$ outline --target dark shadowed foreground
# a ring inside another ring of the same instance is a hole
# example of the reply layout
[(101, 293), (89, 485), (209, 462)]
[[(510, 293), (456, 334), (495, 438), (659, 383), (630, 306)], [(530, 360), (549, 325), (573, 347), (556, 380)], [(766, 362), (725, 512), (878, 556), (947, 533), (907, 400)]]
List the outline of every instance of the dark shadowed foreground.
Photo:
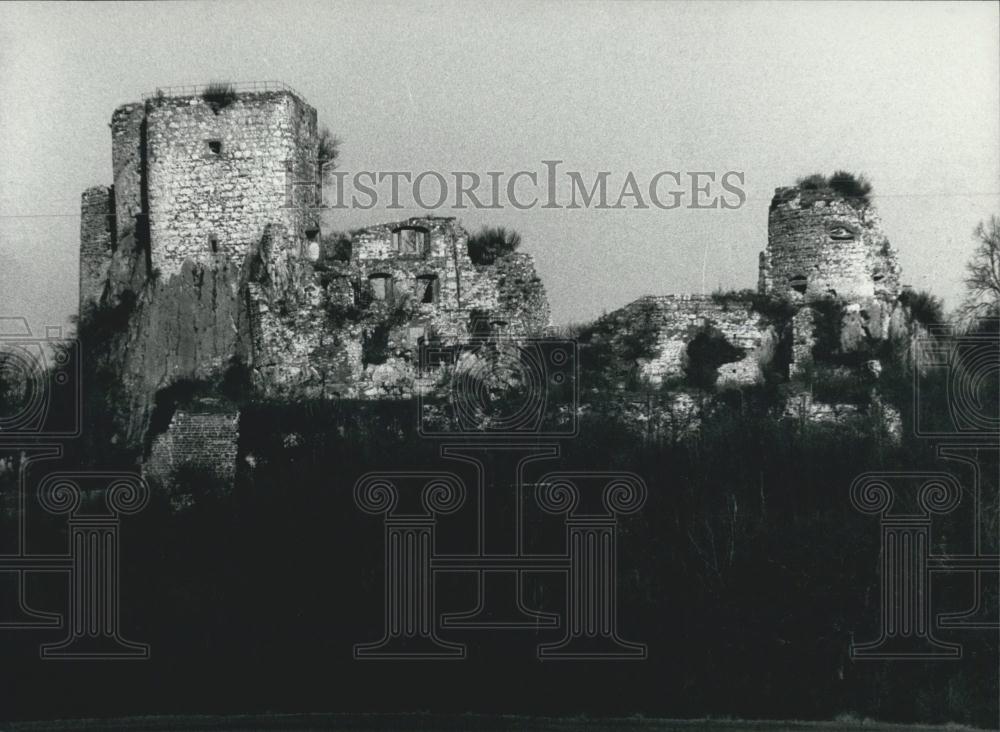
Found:
[(16, 724), (6, 729), (13, 730), (249, 730), (273, 729), (359, 731), (366, 730), (418, 730), (422, 732), (469, 730), (552, 732), (583, 730), (595, 732), (681, 732), (692, 730), (812, 731), (869, 730), (873, 731), (904, 730), (911, 732), (974, 729), (960, 725), (910, 725), (882, 724), (854, 719), (825, 722), (787, 721), (690, 720), (645, 719), (639, 718), (598, 720), (584, 717), (564, 718), (532, 718), (512, 715), (496, 716), (466, 715), (450, 716), (428, 715), (358, 715), (296, 714), (292, 715), (270, 715), (137, 717), (114, 720), (80, 720)]

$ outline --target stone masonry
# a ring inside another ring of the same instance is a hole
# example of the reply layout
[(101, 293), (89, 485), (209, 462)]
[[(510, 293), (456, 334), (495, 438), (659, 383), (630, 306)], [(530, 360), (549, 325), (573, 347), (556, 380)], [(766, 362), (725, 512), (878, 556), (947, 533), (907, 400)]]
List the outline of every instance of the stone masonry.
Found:
[(81, 203), (81, 224), (79, 293), (81, 309), (100, 301), (109, 273), (116, 235), (114, 227), (116, 219), (114, 212), (114, 195), (112, 190), (104, 186), (97, 186), (83, 191)]
[(877, 213), (870, 203), (850, 202), (831, 189), (803, 189), (792, 187), (776, 189), (769, 213), (767, 250), (761, 256), (760, 287), (762, 293), (800, 302), (832, 297), (850, 300), (878, 297), (897, 297), (900, 292), (899, 276), (900, 271), (895, 252), (884, 233)]
[(152, 479), (160, 485), (170, 485), (177, 479), (178, 471), (187, 470), (207, 472), (223, 484), (229, 484), (233, 479), (237, 454), (238, 432), (238, 414), (235, 409), (215, 400), (198, 400), (187, 408), (177, 410), (173, 415), (166, 431), (154, 437), (149, 455), (143, 466), (144, 475)]
[[(178, 381), (219, 382), (234, 368), (245, 368), (254, 397), (404, 399), (433, 388), (434, 378), (420, 361), (424, 347), (456, 345), (486, 331), (538, 337), (550, 326), (546, 293), (529, 254), (511, 253), (484, 265), (470, 261), (467, 232), (453, 218), (423, 217), (371, 226), (347, 235), (322, 232), (317, 202), (319, 140), (316, 111), (287, 86), (255, 87), (219, 95), (191, 90), (178, 94), (160, 93), (115, 109), (111, 122), (113, 186), (90, 188), (82, 196), (80, 294), (81, 312), (124, 304), (132, 308), (128, 328), (111, 346), (128, 399), (126, 441), (142, 443), (157, 393)], [(653, 328), (651, 344), (634, 365), (642, 381), (667, 388), (685, 379), (695, 339), (710, 366), (698, 371), (698, 389), (708, 377), (719, 387), (758, 384), (773, 374), (789, 378), (810, 370), (821, 323), (829, 324), (830, 302), (837, 303), (838, 354), (869, 349), (872, 343), (905, 336), (911, 323), (900, 299), (899, 266), (873, 206), (821, 186), (778, 188), (770, 208), (768, 242), (760, 258), (758, 291), (718, 296), (671, 295), (642, 298), (605, 318), (619, 337)], [(151, 464), (160, 472), (190, 459), (231, 461), (236, 417), (187, 404), (152, 445)], [(761, 307), (761, 300), (784, 306)]]
[[(760, 257), (758, 293), (746, 292), (710, 296), (676, 295), (642, 298), (605, 317), (637, 332), (650, 313), (657, 333), (653, 357), (639, 359), (640, 372), (654, 386), (683, 376), (692, 339), (699, 329), (715, 328), (743, 357), (718, 367), (717, 386), (761, 383), (769, 370), (787, 378), (805, 373), (813, 365), (820, 326), (836, 330), (833, 349), (838, 356), (874, 350), (878, 343), (907, 341), (914, 325), (904, 301), (896, 252), (886, 236), (875, 208), (867, 199), (849, 199), (828, 187), (795, 187), (777, 188), (770, 208), (767, 247)], [(880, 371), (879, 365), (868, 365), (869, 370)], [(838, 322), (827, 323), (832, 312)]]
[[(375, 398), (407, 396), (420, 386), (419, 352), (422, 344), (453, 344), (467, 338), (474, 321), (535, 336), (550, 324), (548, 301), (529, 254), (512, 253), (482, 266), (470, 262), (466, 233), (454, 219), (429, 217), (373, 226), (336, 241), (323, 233), (319, 222), (317, 112), (283, 84), (218, 95), (195, 89), (176, 94), (160, 93), (116, 109), (111, 120), (113, 187), (90, 189), (83, 195), (81, 233), (81, 309), (134, 303), (127, 330), (112, 345), (127, 397), (125, 439), (133, 444), (142, 442), (157, 392), (179, 381), (217, 381), (235, 364), (248, 368), (256, 397)], [(177, 418), (167, 433), (185, 432), (193, 421)], [(349, 254), (336, 252), (339, 240)]]
[(526, 335), (538, 335), (548, 326), (549, 314), (545, 293), (529, 255), (513, 253), (487, 265), (474, 265), (467, 254), (467, 234), (453, 218), (424, 217), (366, 228), (352, 235), (350, 257), (338, 260), (328, 241), (307, 261), (287, 254), (294, 249), (280, 242), (290, 236), (282, 227), (271, 227), (252, 256), (247, 273), (246, 297), (249, 348), (244, 356), (260, 389), (269, 393), (297, 393), (317, 397), (365, 398), (409, 395), (420, 386), (419, 358), (421, 346), (453, 344), (467, 340), (477, 317), (493, 328), (511, 328)]
[(728, 301), (695, 295), (645, 296), (623, 308), (624, 315), (639, 311), (652, 312), (657, 334), (654, 357), (640, 360), (641, 373), (651, 384), (658, 385), (665, 381), (683, 376), (688, 345), (697, 333), (707, 328), (717, 329), (731, 345), (742, 350), (745, 355), (739, 360), (724, 364), (719, 369), (719, 384), (752, 384), (763, 380), (763, 367), (772, 357), (778, 335), (773, 325), (763, 316), (753, 310), (748, 302), (736, 300)]

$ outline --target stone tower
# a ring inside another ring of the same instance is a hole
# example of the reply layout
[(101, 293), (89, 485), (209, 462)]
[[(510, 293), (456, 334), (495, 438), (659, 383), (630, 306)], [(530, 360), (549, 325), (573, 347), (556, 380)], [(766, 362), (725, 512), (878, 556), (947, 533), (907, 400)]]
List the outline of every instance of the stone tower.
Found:
[(80, 310), (81, 314), (88, 304), (99, 302), (103, 294), (114, 249), (115, 233), (114, 195), (112, 190), (105, 186), (95, 186), (84, 191), (81, 197), (81, 207), (79, 293)]
[(828, 186), (813, 187), (795, 186), (776, 189), (770, 208), (767, 247), (760, 259), (759, 289), (762, 293), (786, 298), (794, 302), (809, 302), (831, 297), (849, 301), (857, 301), (868, 298), (895, 298), (900, 293), (899, 270), (895, 252), (884, 233), (874, 206), (865, 197), (849, 198)]
[[(112, 257), (96, 244), (82, 253), (81, 268), (89, 272), (108, 269), (108, 262), (97, 261), (96, 251), (116, 261), (110, 263), (112, 289), (133, 289), (152, 272), (165, 279), (180, 272), (185, 260), (197, 266), (216, 268), (225, 265), (240, 266), (269, 223), (283, 224), (302, 243), (318, 238), (317, 193), (317, 112), (292, 90), (275, 86), (266, 90), (234, 91), (219, 101), (191, 88), (182, 94), (157, 94), (142, 102), (123, 105), (112, 114), (113, 205), (115, 228)], [(99, 205), (94, 193), (84, 200), (85, 215)], [(93, 287), (88, 286), (87, 298), (94, 299)]]

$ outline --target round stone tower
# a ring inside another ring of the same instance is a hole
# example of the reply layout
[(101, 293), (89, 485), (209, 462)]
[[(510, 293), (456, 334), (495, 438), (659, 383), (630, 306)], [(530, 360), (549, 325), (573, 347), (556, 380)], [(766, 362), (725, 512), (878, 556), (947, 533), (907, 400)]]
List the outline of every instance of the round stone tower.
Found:
[(759, 288), (762, 293), (786, 298), (796, 302), (808, 302), (831, 297), (852, 301), (875, 297), (894, 298), (900, 293), (899, 275), (900, 271), (895, 252), (884, 233), (877, 212), (866, 196), (848, 197), (828, 185), (800, 185), (777, 189), (770, 205), (767, 250), (761, 254)]

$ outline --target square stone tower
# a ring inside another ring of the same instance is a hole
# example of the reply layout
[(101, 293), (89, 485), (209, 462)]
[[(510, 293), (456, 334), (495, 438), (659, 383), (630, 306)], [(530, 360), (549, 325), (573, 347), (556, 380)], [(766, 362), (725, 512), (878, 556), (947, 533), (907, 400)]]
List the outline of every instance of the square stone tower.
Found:
[(178, 93), (160, 92), (137, 104), (123, 105), (112, 117), (113, 157), (118, 248), (144, 255), (148, 270), (166, 279), (179, 272), (185, 260), (201, 266), (242, 265), (252, 245), (259, 241), (268, 223), (282, 223), (303, 242), (318, 237), (317, 182), (317, 112), (294, 92), (275, 84), (267, 87), (213, 96), (193, 87)]

